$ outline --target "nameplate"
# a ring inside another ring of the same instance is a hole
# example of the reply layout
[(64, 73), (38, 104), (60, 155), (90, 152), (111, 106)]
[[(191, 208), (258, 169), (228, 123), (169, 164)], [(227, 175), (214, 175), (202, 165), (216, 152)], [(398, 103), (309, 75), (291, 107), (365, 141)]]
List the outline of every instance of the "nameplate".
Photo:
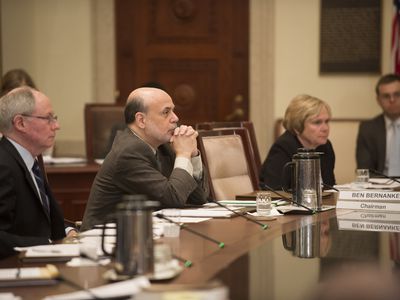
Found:
[(360, 191), (340, 191), (336, 207), (339, 208), (361, 210), (381, 211), (385, 212), (396, 211), (400, 211), (400, 192), (386, 191), (371, 191), (364, 190)]
[(392, 224), (375, 222), (361, 221), (342, 220), (338, 220), (338, 226), (339, 230), (345, 230), (364, 231), (385, 232), (400, 232), (400, 224)]
[(400, 213), (390, 212), (391, 213), (379, 212), (356, 211), (348, 214), (337, 216), (338, 226), (339, 230), (371, 231), (388, 232), (400, 232)]

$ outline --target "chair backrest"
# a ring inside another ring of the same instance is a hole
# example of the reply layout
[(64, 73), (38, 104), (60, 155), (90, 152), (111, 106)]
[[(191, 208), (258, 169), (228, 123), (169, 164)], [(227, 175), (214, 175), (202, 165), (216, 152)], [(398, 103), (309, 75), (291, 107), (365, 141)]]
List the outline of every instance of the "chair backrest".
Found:
[[(341, 119), (331, 119), (330, 124), (330, 131), (329, 138), (332, 143), (335, 153), (336, 160), (335, 165), (335, 176), (338, 184), (348, 183), (354, 180), (354, 174), (356, 167), (355, 152), (356, 154), (356, 141), (360, 122), (365, 119)], [(275, 124), (275, 139), (279, 137), (285, 130), (282, 124), (282, 119), (278, 119)]]
[(258, 173), (261, 169), (261, 160), (257, 141), (254, 126), (251, 121), (232, 121), (230, 122), (209, 122), (197, 123), (195, 126), (196, 130), (211, 130), (227, 128), (245, 128), (248, 130), (248, 134), (251, 142), (251, 150), (253, 153), (254, 159)]
[(113, 128), (124, 126), (124, 106), (119, 106), (114, 104), (94, 103), (87, 103), (85, 106), (84, 119), (85, 117), (85, 134), (86, 154), (88, 162), (92, 162), (96, 159), (103, 159), (109, 151), (110, 144), (112, 137)]
[(254, 160), (254, 156), (251, 147), (249, 136), (245, 128), (234, 128), (230, 129), (199, 130), (198, 143), (205, 165), (209, 172), (211, 195), (215, 200), (234, 199), (236, 195), (251, 193), (258, 188), (258, 174)]

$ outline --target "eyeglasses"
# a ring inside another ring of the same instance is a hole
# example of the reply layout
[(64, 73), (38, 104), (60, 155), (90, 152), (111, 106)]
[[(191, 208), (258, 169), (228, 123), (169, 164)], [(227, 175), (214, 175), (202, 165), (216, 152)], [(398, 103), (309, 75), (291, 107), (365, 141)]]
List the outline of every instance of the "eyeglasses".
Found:
[(29, 117), (38, 119), (45, 120), (49, 123), (48, 124), (54, 123), (58, 121), (58, 116), (54, 115), (43, 116), (39, 116), (24, 114), (20, 114), (25, 117)]
[(392, 94), (383, 94), (379, 95), (379, 98), (383, 101), (390, 101), (392, 99), (395, 101), (399, 101), (400, 99), (400, 91), (398, 92), (396, 92)]

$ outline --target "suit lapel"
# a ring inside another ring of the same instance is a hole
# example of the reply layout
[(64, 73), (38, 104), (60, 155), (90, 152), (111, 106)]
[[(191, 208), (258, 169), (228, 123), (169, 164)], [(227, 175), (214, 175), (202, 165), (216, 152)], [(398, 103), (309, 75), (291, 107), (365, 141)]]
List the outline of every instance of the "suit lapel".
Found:
[[(46, 216), (47, 219), (50, 220), (48, 214), (46, 213), (41, 201), (39, 194), (34, 183), (30, 172), (27, 168), (22, 158), (15, 147), (14, 147), (12, 143), (5, 138), (2, 138), (0, 141), (4, 146), (4, 148), (17, 162), (23, 171), (24, 173), (25, 178), (27, 181), (31, 189), (34, 194), (36, 199), (39, 203), (41, 208)], [(47, 192), (49, 190), (45, 181), (45, 186)], [(49, 202), (51, 201), (49, 198)]]

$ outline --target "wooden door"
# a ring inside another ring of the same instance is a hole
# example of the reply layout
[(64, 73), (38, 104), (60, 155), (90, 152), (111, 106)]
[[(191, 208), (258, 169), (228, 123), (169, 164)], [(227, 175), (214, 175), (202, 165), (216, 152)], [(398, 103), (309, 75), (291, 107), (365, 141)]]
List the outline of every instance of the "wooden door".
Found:
[(116, 12), (117, 74), (117, 85), (120, 95), (117, 102), (122, 105), (132, 90), (151, 81), (160, 83), (172, 97), (176, 107), (176, 111), (182, 123), (192, 124), (207, 121), (248, 120), (248, 32), (249, 8), (248, 0), (116, 0), (115, 5)]

